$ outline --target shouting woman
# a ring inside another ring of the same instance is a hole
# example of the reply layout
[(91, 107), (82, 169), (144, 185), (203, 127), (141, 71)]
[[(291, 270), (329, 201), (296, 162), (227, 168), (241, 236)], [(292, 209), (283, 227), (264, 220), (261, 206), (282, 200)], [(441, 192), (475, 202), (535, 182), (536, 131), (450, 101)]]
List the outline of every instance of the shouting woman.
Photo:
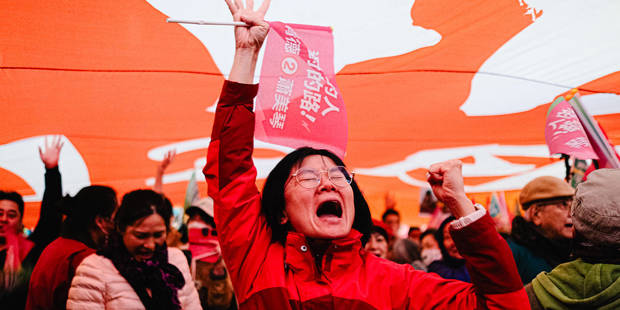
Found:
[(254, 130), (253, 100), (259, 86), (252, 84), (258, 53), (270, 27), (263, 19), (270, 1), (265, 0), (259, 9), (253, 10), (253, 1), (226, 0), (235, 21), (244, 21), (249, 27), (235, 27), (236, 50), (230, 75), (223, 88), (218, 105), (204, 172), (208, 182), (210, 196), (215, 199), (215, 217), (222, 249), (241, 309), (418, 309), (445, 308), (462, 309), (484, 308), (527, 309), (528, 301), (508, 246), (495, 230), (493, 222), (482, 207), (474, 206), (465, 196), (460, 161), (452, 161), (431, 165), (429, 172), (429, 181), (436, 196), (448, 205), (456, 220), (450, 224), (454, 241), (468, 264), (473, 284), (443, 279), (434, 274), (417, 271), (409, 265), (399, 265), (377, 257), (365, 251), (361, 242), (369, 236), (371, 222), (369, 209), (352, 175), (339, 157), (326, 150), (301, 148), (285, 156), (269, 174), (261, 195), (255, 185), (257, 173), (252, 161)]

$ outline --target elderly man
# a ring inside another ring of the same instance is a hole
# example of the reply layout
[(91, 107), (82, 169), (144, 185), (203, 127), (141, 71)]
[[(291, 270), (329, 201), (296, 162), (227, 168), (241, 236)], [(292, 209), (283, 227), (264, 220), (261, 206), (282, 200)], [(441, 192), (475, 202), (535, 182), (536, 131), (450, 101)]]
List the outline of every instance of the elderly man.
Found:
[(550, 176), (543, 176), (530, 181), (522, 190), (519, 197), (519, 201), (524, 211), (524, 215), (515, 217), (512, 223), (512, 231), (508, 243), (511, 249), (523, 283), (527, 284), (539, 273), (543, 271), (550, 271), (556, 266), (569, 260), (570, 250), (570, 241), (572, 237), (573, 224), (570, 214), (570, 206), (573, 199), (574, 189), (561, 179)]
[(578, 186), (571, 212), (574, 224), (573, 254), (576, 260), (559, 265), (550, 272), (540, 273), (526, 288), (532, 309), (620, 309), (620, 240), (620, 234), (617, 229), (620, 225), (620, 169), (601, 169), (593, 172), (588, 176), (588, 180)]

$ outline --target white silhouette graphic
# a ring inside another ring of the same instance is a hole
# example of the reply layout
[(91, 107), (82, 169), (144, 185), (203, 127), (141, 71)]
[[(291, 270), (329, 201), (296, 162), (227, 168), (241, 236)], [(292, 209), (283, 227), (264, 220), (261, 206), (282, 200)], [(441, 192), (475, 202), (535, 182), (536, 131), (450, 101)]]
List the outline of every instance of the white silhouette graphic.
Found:
[[(569, 0), (565, 1), (525, 0), (531, 9), (542, 10), (542, 14), (532, 24), (515, 36), (492, 55), (481, 67), (472, 82), (470, 95), (460, 109), (470, 116), (508, 114), (526, 111), (551, 101), (558, 95), (566, 91), (620, 70), (620, 20), (616, 17), (620, 11), (620, 0), (593, 1)], [(611, 112), (598, 111), (603, 115)]]
[[(156, 161), (160, 161), (164, 159), (164, 154), (170, 150), (176, 150), (177, 155), (182, 153), (200, 150), (204, 150), (205, 155), (211, 138), (201, 138), (172, 143), (149, 150), (147, 155), (149, 159)], [(202, 175), (202, 168), (206, 165), (206, 160), (205, 156), (201, 156), (195, 159), (193, 168), (173, 173), (165, 174), (162, 181), (164, 184), (189, 181), (193, 172), (197, 175)], [(269, 173), (282, 158), (279, 155), (278, 157), (266, 158), (254, 157), (253, 160), (257, 170), (257, 175), (259, 179), (267, 177)], [(259, 140), (254, 140), (254, 149), (266, 149), (278, 151), (287, 154), (293, 151), (294, 149), (287, 147), (264, 142)], [(145, 185), (152, 186), (155, 180), (154, 178), (149, 178), (145, 180)], [(200, 177), (196, 180), (200, 182), (205, 182), (204, 178)]]
[(538, 168), (531, 164), (514, 164), (499, 158), (496, 156), (516, 156), (549, 158), (549, 152), (546, 145), (515, 146), (493, 144), (491, 145), (482, 145), (454, 148), (436, 149), (419, 151), (398, 162), (371, 168), (363, 168), (355, 169), (355, 173), (365, 175), (381, 177), (395, 177), (403, 182), (413, 186), (422, 187), (428, 186), (426, 180), (416, 179), (406, 173), (419, 168), (427, 169), (433, 163), (453, 159), (457, 159), (471, 156), (475, 159), (473, 164), (463, 164), (463, 177), (493, 176), (504, 177), (494, 181), (472, 186), (465, 186), (466, 192), (478, 192), (501, 191), (519, 189), (530, 180), (540, 175), (564, 175), (564, 162), (558, 162)]
[[(327, 26), (333, 27), (335, 55), (335, 71), (337, 72), (346, 65), (372, 59), (400, 55), (424, 47), (435, 45), (440, 41), (441, 37), (436, 31), (414, 26), (410, 13), (414, 0), (391, 0), (387, 1), (365, 0), (340, 0), (336, 1), (326, 0), (273, 0), (265, 19), (270, 21)], [(146, 0), (154, 7), (169, 17), (180, 19), (231, 21), (230, 12), (223, 0)], [(209, 51), (220, 71), (226, 76), (232, 64), (234, 48), (233, 26), (204, 26), (183, 24), (183, 26), (201, 41)], [(255, 1), (255, 8), (263, 1)]]
[[(0, 146), (0, 168), (7, 170), (24, 180), (34, 191), (35, 195), (27, 195), (23, 197), (25, 202), (41, 201), (45, 187), (44, 178), (45, 168), (39, 156), (38, 147), (45, 145), (45, 136), (37, 136), (11, 142)], [(82, 187), (90, 185), (90, 179), (88, 169), (82, 157), (76, 148), (65, 136), (61, 136), (61, 140), (64, 144), (59, 157), (59, 169), (62, 176), (62, 185), (64, 194), (75, 195)], [(49, 135), (47, 139), (53, 139), (54, 136)]]
[[(467, 192), (483, 192), (512, 190), (519, 189), (533, 178), (544, 175), (552, 175), (561, 176), (565, 174), (565, 164), (561, 161), (537, 168), (532, 164), (515, 164), (499, 158), (496, 156), (514, 156), (540, 158), (550, 158), (547, 145), (534, 145), (516, 146), (492, 144), (453, 148), (423, 150), (406, 157), (404, 160), (370, 168), (360, 168), (354, 169), (355, 174), (378, 177), (395, 177), (407, 184), (418, 187), (428, 187), (426, 180), (413, 178), (406, 172), (421, 168), (427, 169), (432, 163), (471, 156), (475, 159), (473, 164), (463, 164), (463, 177), (498, 176), (498, 180), (477, 185), (464, 187)], [(152, 160), (160, 162), (167, 151), (174, 149), (178, 154), (191, 151), (202, 150), (206, 152), (211, 138), (200, 138), (165, 145), (149, 150), (148, 157)], [(189, 181), (193, 172), (197, 175), (202, 175), (202, 169), (207, 161), (204, 156), (196, 157), (193, 168), (173, 173), (165, 174), (163, 178), (163, 184)], [(282, 158), (281, 156), (267, 158), (253, 157), (259, 179), (267, 177), (269, 173)], [(287, 154), (294, 150), (290, 148), (255, 140), (255, 149), (263, 149), (274, 150)], [(154, 178), (145, 179), (145, 184), (150, 186), (154, 185)], [(198, 178), (198, 182), (205, 182), (204, 178)], [(620, 146), (615, 149), (620, 152)]]

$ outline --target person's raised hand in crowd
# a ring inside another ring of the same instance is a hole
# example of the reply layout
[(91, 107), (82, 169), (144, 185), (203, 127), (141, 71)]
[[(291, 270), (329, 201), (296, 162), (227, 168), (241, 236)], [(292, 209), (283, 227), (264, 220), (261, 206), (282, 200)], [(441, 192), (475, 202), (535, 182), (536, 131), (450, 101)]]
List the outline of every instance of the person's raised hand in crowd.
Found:
[(384, 196), (385, 207), (386, 211), (388, 209), (395, 209), (396, 205), (396, 200), (395, 195), (393, 192), (389, 191), (387, 191)]
[(269, 28), (269, 24), (263, 20), (271, 0), (265, 0), (257, 10), (252, 9), (254, 5), (253, 0), (246, 0), (245, 6), (242, 0), (225, 0), (233, 17), (234, 21), (240, 21), (249, 25), (249, 27), (235, 26), (235, 55), (231, 72), (228, 78), (230, 81), (248, 84), (252, 84), (255, 69), (259, 51), (267, 35)]
[(163, 176), (168, 166), (173, 162), (176, 155), (176, 150), (173, 149), (166, 152), (163, 159), (160, 163), (157, 168), (155, 180), (155, 183), (153, 187), (153, 190), (159, 193), (163, 193)]
[(46, 135), (44, 145), (45, 148), (43, 149), (39, 146), (39, 151), (40, 157), (45, 166), (46, 169), (50, 169), (58, 166), (59, 155), (64, 143), (61, 139), (61, 136), (56, 136), (52, 139), (51, 143), (48, 143), (48, 138)]
[(451, 160), (431, 165), (428, 172), (428, 181), (436, 197), (445, 204), (447, 205), (453, 215), (458, 218), (462, 217), (474, 212), (475, 209), (472, 203), (465, 194), (462, 172), (462, 162), (459, 160)]

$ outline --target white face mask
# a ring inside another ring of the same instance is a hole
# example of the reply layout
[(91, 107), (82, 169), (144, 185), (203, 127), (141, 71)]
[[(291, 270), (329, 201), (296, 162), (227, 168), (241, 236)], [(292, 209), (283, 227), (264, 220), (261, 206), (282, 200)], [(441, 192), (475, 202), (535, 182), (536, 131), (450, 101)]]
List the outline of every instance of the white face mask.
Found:
[(430, 249), (426, 249), (421, 252), (421, 257), (423, 262), (426, 266), (430, 265), (430, 264), (435, 261), (443, 259), (442, 258), (441, 250), (439, 249), (434, 248)]
[(188, 229), (195, 228), (200, 228), (198, 229), (207, 228), (211, 228), (208, 225), (200, 221), (193, 221), (189, 223), (188, 223), (187, 227)]

